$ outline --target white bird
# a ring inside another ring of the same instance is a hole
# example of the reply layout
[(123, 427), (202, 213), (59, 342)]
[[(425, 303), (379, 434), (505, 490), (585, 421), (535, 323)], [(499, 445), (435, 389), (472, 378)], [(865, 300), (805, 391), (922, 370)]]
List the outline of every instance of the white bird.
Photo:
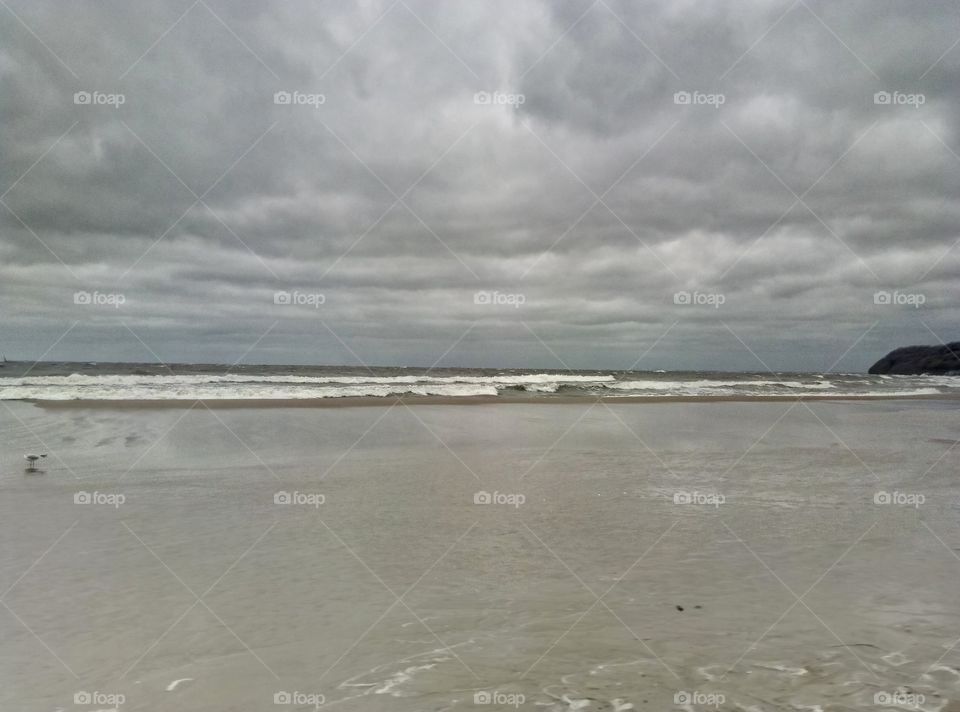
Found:
[(41, 454), (39, 455), (30, 453), (24, 455), (24, 459), (28, 461), (28, 469), (34, 469), (38, 461), (42, 458), (48, 457), (46, 454)]

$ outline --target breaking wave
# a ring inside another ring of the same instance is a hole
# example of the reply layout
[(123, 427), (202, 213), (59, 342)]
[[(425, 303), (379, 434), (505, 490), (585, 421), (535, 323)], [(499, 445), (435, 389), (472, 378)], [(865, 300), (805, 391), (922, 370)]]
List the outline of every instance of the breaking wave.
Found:
[(67, 400), (287, 400), (359, 397), (432, 396), (451, 398), (506, 395), (523, 392), (531, 394), (604, 397), (724, 397), (845, 396), (902, 397), (956, 393), (960, 379), (949, 377), (888, 377), (859, 374), (793, 374), (780, 380), (771, 374), (723, 374), (709, 379), (702, 376), (716, 374), (639, 373), (599, 374), (569, 373), (480, 373), (476, 370), (457, 373), (445, 368), (443, 374), (422, 373), (413, 375), (337, 374), (332, 367), (317, 375), (275, 373), (279, 367), (262, 367), (270, 373), (175, 373), (165, 374), (113, 373), (37, 375), (0, 377), (0, 400), (62, 401)]

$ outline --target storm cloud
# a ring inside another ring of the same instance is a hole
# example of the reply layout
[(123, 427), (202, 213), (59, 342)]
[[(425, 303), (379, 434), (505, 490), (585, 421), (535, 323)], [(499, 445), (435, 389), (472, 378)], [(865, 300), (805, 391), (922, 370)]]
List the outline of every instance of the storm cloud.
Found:
[(149, 3), (3, 0), (0, 11), (0, 350), (9, 358), (36, 359), (476, 366), (857, 371), (897, 345), (955, 340), (960, 268), (960, 6), (952, 2), (697, 1), (439, 2), (408, 0), (351, 3), (184, 0)]

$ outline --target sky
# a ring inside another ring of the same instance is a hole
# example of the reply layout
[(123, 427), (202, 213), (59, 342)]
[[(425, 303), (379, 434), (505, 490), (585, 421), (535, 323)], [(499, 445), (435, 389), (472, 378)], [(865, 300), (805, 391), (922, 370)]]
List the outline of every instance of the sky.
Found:
[(427, 2), (422, 0), (265, 3), (233, 0), (93, 1), (1, 0), (0, 5), (0, 351), (10, 359), (564, 368), (861, 371), (894, 347), (957, 340), (960, 263), (960, 4), (934, 1), (543, 1)]

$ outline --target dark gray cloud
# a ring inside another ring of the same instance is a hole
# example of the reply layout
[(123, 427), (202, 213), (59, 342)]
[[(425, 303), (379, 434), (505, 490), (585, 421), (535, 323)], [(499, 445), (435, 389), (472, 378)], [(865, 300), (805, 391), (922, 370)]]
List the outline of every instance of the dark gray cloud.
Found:
[[(959, 7), (953, 2), (625, 2), (443, 3), (412, 0), (359, 3), (163, 2), (135, 8), (124, 2), (6, 2), (0, 16), (0, 351), (18, 358), (324, 363), (431, 364), (449, 349), (444, 364), (601, 368), (646, 368), (821, 369), (860, 370), (893, 345), (955, 339), (960, 261)], [(74, 303), (78, 291), (100, 300), (123, 294), (123, 305)], [(74, 103), (77, 91), (93, 95), (90, 104)], [(279, 292), (302, 304), (275, 304)], [(876, 303), (875, 293), (890, 293), (892, 304)]]

